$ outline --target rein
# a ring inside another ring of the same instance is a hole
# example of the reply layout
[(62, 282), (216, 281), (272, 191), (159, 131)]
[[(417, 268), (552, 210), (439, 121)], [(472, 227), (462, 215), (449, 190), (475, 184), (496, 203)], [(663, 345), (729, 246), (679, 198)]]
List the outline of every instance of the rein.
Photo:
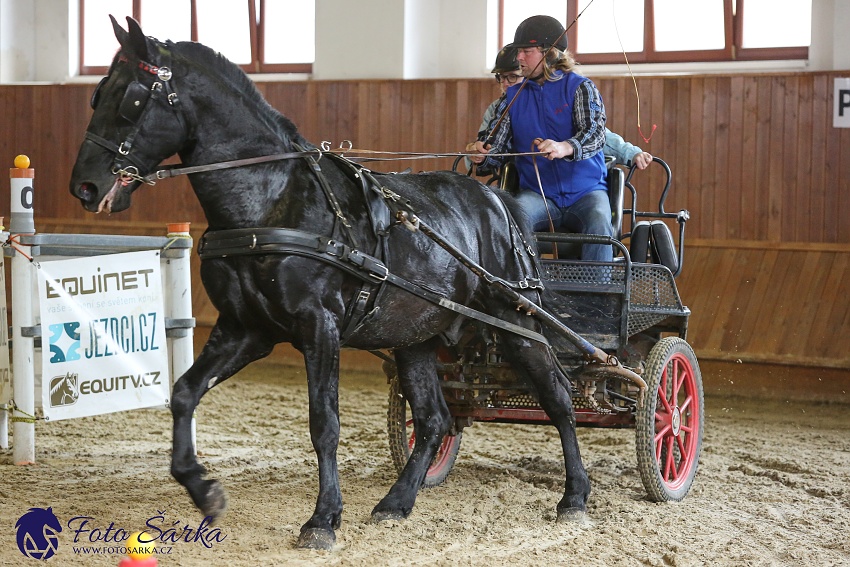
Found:
[[(416, 159), (439, 158), (455, 158), (481, 154), (456, 152), (452, 153), (400, 152), (394, 152), (347, 148), (338, 147), (339, 151), (329, 150), (329, 142), (322, 142), (322, 148), (247, 158), (189, 167), (174, 167), (161, 169), (144, 176), (137, 175), (131, 178), (150, 185), (155, 185), (157, 181), (182, 175), (242, 167), (251, 165), (276, 161), (306, 157), (314, 157), (318, 161), (327, 153), (356, 162), (377, 161), (399, 161)], [(543, 156), (544, 152), (522, 152), (514, 153), (497, 154), (505, 157), (528, 156)], [(395, 156), (380, 158), (353, 157), (344, 153)]]
[(322, 150), (318, 149), (276, 154), (251, 158), (247, 158), (197, 166), (184, 167), (180, 168), (167, 168), (155, 171), (148, 175), (141, 178), (141, 181), (153, 186), (157, 181), (181, 175), (186, 175), (203, 172), (234, 168), (275, 161), (305, 157), (311, 156), (321, 158), (323, 154)]

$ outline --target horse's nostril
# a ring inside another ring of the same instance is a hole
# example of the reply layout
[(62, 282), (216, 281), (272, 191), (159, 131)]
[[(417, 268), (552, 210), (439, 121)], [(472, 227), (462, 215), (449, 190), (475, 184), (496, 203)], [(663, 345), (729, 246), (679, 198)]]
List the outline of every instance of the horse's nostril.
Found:
[(78, 187), (77, 196), (82, 200), (86, 202), (91, 202), (95, 197), (97, 193), (97, 189), (95, 185), (91, 183), (87, 182), (82, 182)]

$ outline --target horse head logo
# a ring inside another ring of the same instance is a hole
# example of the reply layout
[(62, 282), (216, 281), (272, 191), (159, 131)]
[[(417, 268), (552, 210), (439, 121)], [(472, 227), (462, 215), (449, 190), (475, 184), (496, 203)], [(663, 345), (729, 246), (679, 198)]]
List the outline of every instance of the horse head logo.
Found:
[(74, 404), (78, 400), (80, 395), (78, 383), (78, 374), (69, 372), (64, 375), (54, 377), (50, 381), (50, 407), (60, 407)]
[(17, 544), (22, 554), (29, 558), (40, 560), (47, 560), (56, 553), (58, 545), (58, 533), (62, 531), (60, 523), (50, 507), (45, 509), (41, 508), (31, 508), (15, 523)]

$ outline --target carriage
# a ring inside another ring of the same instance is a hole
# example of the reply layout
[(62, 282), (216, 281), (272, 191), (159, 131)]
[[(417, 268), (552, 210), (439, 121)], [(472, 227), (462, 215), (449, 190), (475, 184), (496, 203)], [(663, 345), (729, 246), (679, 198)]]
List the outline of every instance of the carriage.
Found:
[[(601, 370), (568, 342), (555, 345), (559, 364), (570, 379), (570, 391), (577, 425), (587, 427), (635, 428), (638, 469), (649, 498), (657, 502), (682, 500), (687, 494), (696, 474), (703, 430), (703, 386), (696, 356), (686, 340), (689, 309), (682, 303), (674, 280), (682, 268), (685, 223), (689, 217), (688, 211), (668, 212), (664, 209), (671, 185), (671, 170), (663, 160), (654, 157), (653, 167), (663, 167), (666, 180), (655, 211), (638, 210), (633, 166), (628, 172), (609, 163), (609, 189), (616, 237), (608, 241), (615, 247), (615, 261), (611, 264), (583, 262), (570, 257), (577, 256), (575, 248), (590, 237), (572, 234), (536, 233), (540, 251), (550, 253), (542, 261), (545, 285), (563, 298), (563, 309), (556, 314), (565, 324), (628, 367), (635, 368), (646, 383), (646, 395), (641, 396), (641, 385)], [(453, 419), (452, 431), (445, 436), (426, 476), (425, 486), (437, 486), (447, 478), (459, 454), (463, 430), (477, 422), (549, 424), (549, 419), (538, 403), (534, 388), (515, 373), (502, 355), (499, 337), (481, 322), (471, 321), (458, 344), (445, 346), (439, 351), (441, 386)], [(396, 469), (401, 472), (415, 443), (415, 435), (391, 357), (382, 365), (389, 384), (387, 423), (390, 453)], [(665, 219), (676, 224), (678, 235), (675, 242)], [(623, 207), (624, 198), (631, 206)]]
[[(69, 190), (90, 213), (116, 213), (130, 208), (134, 191), (174, 176), (187, 175), (209, 226), (199, 243), (201, 281), (219, 314), (208, 341), (194, 363), (174, 384), (171, 399), (173, 426), (171, 473), (205, 516), (218, 520), (228, 505), (225, 491), (198, 460), (192, 437), (192, 415), (205, 393), (287, 341), (304, 355), (308, 385), (310, 433), (318, 463), (319, 488), (314, 512), (301, 529), (297, 547), (332, 549), (343, 511), (337, 461), (340, 426), (338, 402), (339, 350), (343, 346), (379, 352), (389, 348), (396, 391), (403, 391), (416, 431), (413, 447), (400, 429), (407, 424), (405, 400), (395, 394), (390, 412), (400, 476), (372, 511), (372, 521), (398, 520), (410, 516), (420, 487), (451, 468), (463, 428), (477, 420), (549, 421), (559, 432), (565, 467), (564, 495), (556, 506), (558, 521), (582, 520), (591, 488), (579, 451), (575, 425), (637, 426), (639, 456), (656, 500), (683, 498), (696, 471), (702, 427), (702, 388), (696, 359), (685, 341), (688, 312), (680, 303), (673, 279), (680, 265), (686, 212), (671, 215), (680, 223), (678, 255), (664, 220), (671, 218), (663, 209), (670, 178), (655, 213), (620, 208), (625, 180), (613, 190), (615, 219), (631, 218), (630, 249), (609, 237), (564, 235), (538, 236), (560, 259), (562, 247), (586, 239), (618, 247), (621, 258), (607, 265), (555, 260), (539, 261), (530, 228), (514, 199), (458, 173), (376, 174), (344, 156), (308, 142), (289, 119), (268, 104), (244, 72), (210, 48), (194, 42), (161, 42), (144, 34), (137, 21), (127, 18), (127, 31), (111, 19), (121, 49), (91, 98), (93, 113), (71, 175)], [(160, 163), (176, 153), (182, 163), (158, 169)]]

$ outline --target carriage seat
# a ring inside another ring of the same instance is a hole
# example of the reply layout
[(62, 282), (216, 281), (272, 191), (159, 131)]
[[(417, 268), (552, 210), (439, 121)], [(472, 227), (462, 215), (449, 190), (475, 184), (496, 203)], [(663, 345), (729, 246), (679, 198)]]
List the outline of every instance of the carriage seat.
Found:
[[(623, 216), (626, 172), (609, 162), (607, 179), (608, 193), (612, 214), (613, 236), (618, 240), (622, 239)], [(581, 259), (581, 244), (573, 243), (558, 243), (558, 259)], [(549, 242), (538, 242), (538, 249), (541, 254), (552, 254), (554, 244)]]
[(667, 224), (660, 220), (651, 221), (642, 221), (635, 223), (630, 236), (629, 252), (632, 262), (644, 263), (648, 262), (666, 266), (675, 276), (679, 271), (679, 258), (675, 246), (672, 234)]

